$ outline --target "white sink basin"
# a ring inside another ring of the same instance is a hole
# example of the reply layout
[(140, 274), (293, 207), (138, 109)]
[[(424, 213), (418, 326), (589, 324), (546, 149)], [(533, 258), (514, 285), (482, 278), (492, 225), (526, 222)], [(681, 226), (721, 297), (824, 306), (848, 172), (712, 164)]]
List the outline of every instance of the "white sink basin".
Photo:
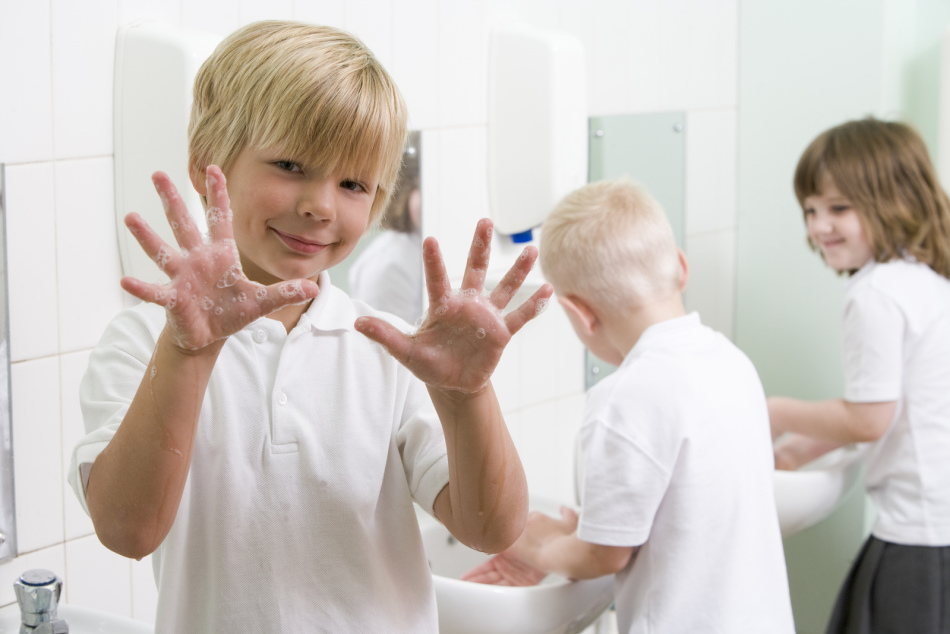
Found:
[(796, 471), (775, 471), (773, 478), (775, 496), (782, 536), (787, 537), (811, 527), (830, 515), (837, 507), (842, 498), (847, 494), (860, 476), (862, 450), (854, 446), (847, 446), (835, 450), (802, 467)]
[[(57, 615), (59, 619), (64, 619), (68, 622), (70, 634), (154, 634), (154, 628), (146, 623), (96, 610), (65, 604), (61, 604), (58, 608)], [(18, 634), (21, 621), (19, 606), (15, 603), (0, 609), (0, 634)]]
[[(595, 621), (613, 601), (613, 575), (582, 581), (573, 581), (551, 574), (541, 585), (528, 587), (504, 587), (462, 581), (458, 578), (489, 557), (457, 542), (440, 523), (425, 514), (421, 519), (422, 536), (433, 577), (438, 606), (440, 634), (576, 634)], [(546, 501), (532, 501), (531, 508), (559, 518), (560, 505)]]

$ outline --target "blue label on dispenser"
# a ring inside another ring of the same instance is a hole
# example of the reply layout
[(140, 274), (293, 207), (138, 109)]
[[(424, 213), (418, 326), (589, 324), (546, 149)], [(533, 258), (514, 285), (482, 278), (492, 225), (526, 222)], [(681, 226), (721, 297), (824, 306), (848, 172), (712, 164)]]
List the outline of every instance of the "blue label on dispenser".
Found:
[(527, 230), (519, 233), (511, 234), (512, 241), (517, 244), (531, 242), (533, 238), (532, 228)]

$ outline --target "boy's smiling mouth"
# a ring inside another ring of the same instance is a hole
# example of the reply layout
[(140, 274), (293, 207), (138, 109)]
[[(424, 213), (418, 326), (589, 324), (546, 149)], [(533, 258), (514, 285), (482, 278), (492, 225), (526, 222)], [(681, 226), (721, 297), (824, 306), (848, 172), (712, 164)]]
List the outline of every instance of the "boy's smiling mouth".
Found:
[(312, 255), (318, 253), (327, 247), (327, 244), (311, 241), (295, 235), (284, 233), (272, 228), (271, 229), (288, 247), (295, 251), (303, 254)]

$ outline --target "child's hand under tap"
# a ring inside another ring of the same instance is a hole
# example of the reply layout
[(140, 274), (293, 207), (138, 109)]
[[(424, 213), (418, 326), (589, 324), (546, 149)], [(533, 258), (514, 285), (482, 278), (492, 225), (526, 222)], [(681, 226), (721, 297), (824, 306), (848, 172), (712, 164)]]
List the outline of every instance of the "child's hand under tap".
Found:
[(408, 336), (379, 318), (363, 317), (356, 321), (356, 330), (382, 345), (421, 380), (432, 388), (471, 394), (482, 390), (488, 383), (505, 347), (513, 335), (543, 310), (553, 291), (549, 284), (545, 284), (520, 306), (505, 315), (501, 313), (522, 285), (537, 257), (537, 248), (527, 247), (491, 294), (483, 294), (490, 253), (490, 246), (493, 226), (490, 220), (482, 219), (477, 225), (460, 290), (453, 293), (437, 242), (433, 237), (427, 238), (422, 245), (429, 304), (429, 309), (420, 327)]
[(207, 168), (208, 202), (207, 215), (210, 240), (205, 242), (174, 185), (165, 173), (156, 172), (152, 178), (181, 251), (170, 248), (137, 213), (126, 215), (125, 223), (145, 251), (171, 279), (165, 284), (147, 283), (131, 277), (122, 277), (122, 288), (141, 300), (163, 306), (167, 315), (166, 329), (174, 344), (183, 350), (198, 350), (238, 332), (246, 325), (285, 306), (310, 300), (318, 294), (319, 286), (311, 280), (290, 280), (267, 286), (250, 281), (243, 273), (233, 234), (231, 213), (225, 177), (216, 165)]

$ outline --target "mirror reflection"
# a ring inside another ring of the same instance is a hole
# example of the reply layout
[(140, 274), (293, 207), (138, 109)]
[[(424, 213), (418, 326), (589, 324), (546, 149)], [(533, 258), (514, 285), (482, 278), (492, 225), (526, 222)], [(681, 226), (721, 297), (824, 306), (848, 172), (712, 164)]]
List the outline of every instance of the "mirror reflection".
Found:
[(6, 212), (4, 204), (4, 166), (0, 163), (0, 562), (13, 557), (17, 554), (16, 541), (16, 525), (13, 482), (13, 462), (11, 434), (10, 368), (7, 291), (6, 234)]
[(348, 291), (352, 298), (361, 300), (376, 308), (396, 315), (412, 325), (421, 316), (423, 309), (423, 278), (421, 222), (421, 179), (420, 170), (421, 148), (419, 131), (410, 133), (403, 159), (403, 164), (394, 194), (378, 230), (367, 232), (354, 253), (342, 264), (349, 264), (345, 270), (338, 266), (334, 271), (333, 283)]

